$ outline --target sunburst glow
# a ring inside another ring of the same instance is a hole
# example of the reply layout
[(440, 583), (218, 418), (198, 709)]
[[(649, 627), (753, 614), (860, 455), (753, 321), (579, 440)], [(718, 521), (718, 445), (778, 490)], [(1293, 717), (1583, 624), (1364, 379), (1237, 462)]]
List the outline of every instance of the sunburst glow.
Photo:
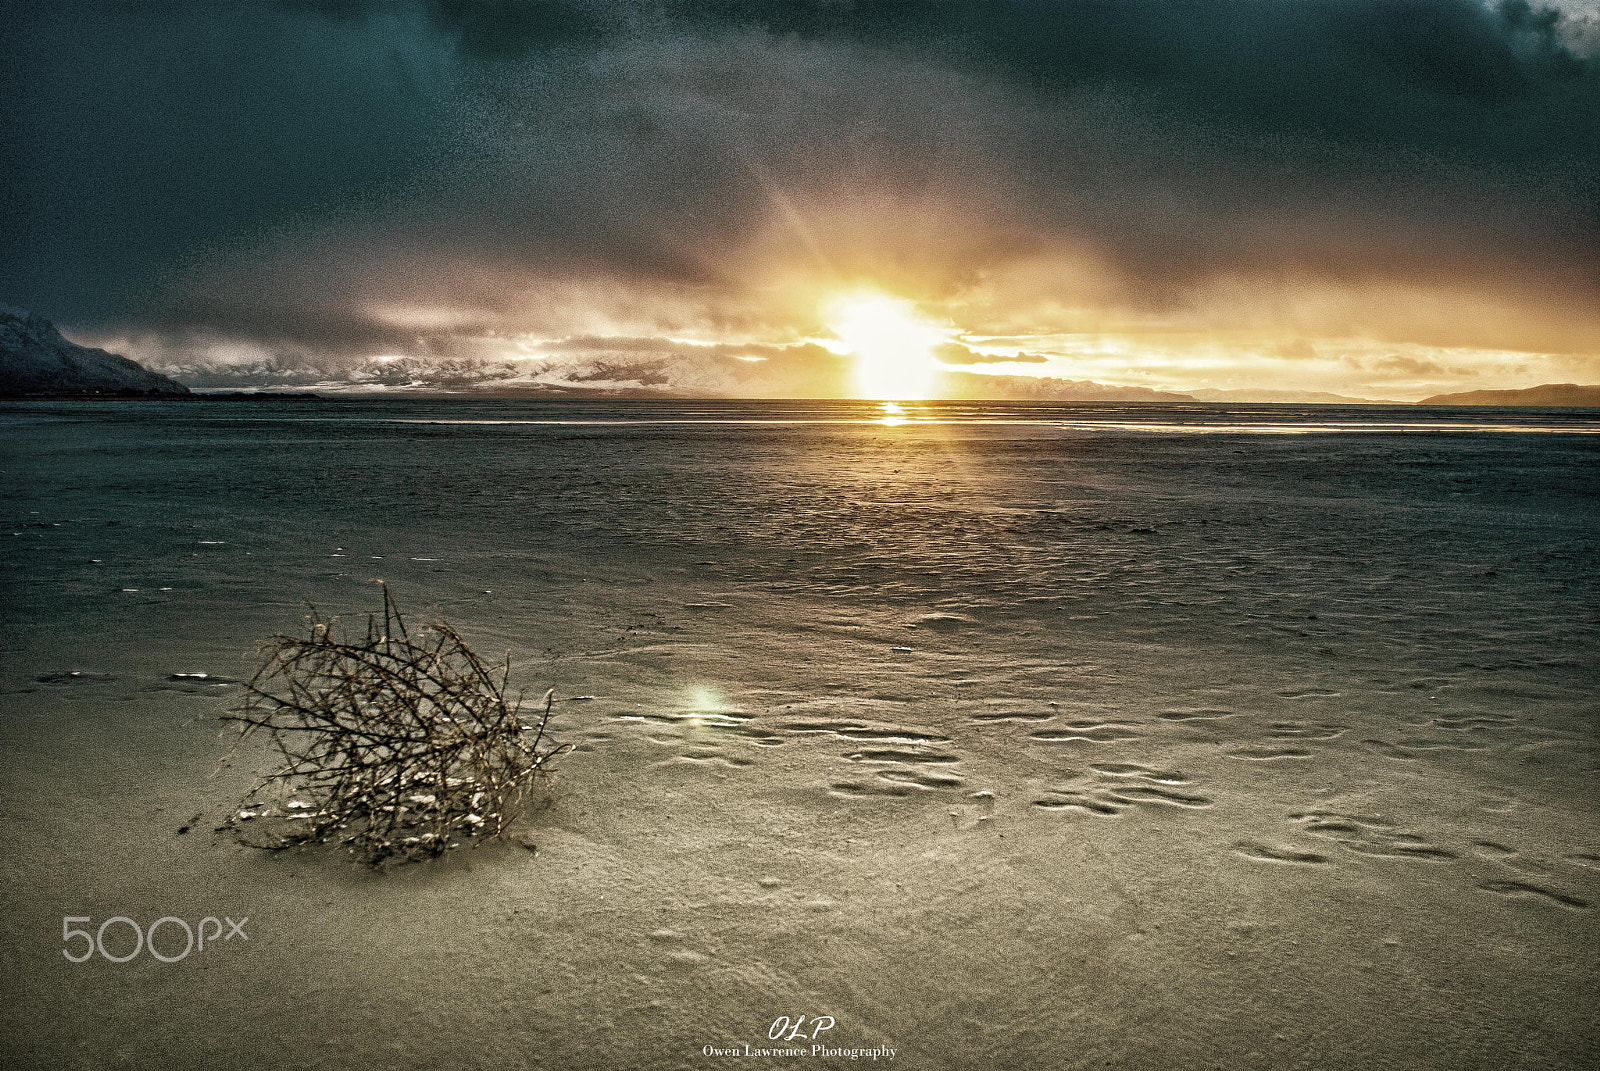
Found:
[(859, 397), (883, 400), (917, 400), (931, 395), (939, 366), (932, 349), (946, 338), (939, 328), (921, 317), (910, 302), (879, 294), (853, 294), (835, 301), (830, 309), (829, 326), (856, 360), (856, 386)]

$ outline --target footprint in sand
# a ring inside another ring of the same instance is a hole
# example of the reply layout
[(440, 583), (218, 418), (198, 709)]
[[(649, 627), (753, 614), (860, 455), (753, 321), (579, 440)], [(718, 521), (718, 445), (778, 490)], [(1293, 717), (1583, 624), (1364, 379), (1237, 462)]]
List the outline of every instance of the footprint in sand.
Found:
[(1297, 865), (1328, 865), (1331, 861), (1327, 856), (1290, 847), (1253, 842), (1240, 841), (1234, 845), (1234, 853), (1253, 861)]
[(1444, 750), (1465, 751), (1484, 751), (1487, 745), (1461, 740), (1438, 740), (1416, 737), (1397, 739), (1393, 745), (1411, 752)]
[(1471, 845), (1481, 857), (1499, 860), (1517, 854), (1517, 850), (1501, 843), (1490, 841), (1476, 841)]
[(976, 626), (977, 622), (965, 615), (954, 613), (936, 612), (922, 615), (916, 619), (917, 626), (939, 632), (953, 632)]
[(1590, 905), (1588, 901), (1559, 891), (1518, 881), (1501, 880), (1484, 882), (1479, 887), (1485, 890), (1504, 897), (1540, 899), (1570, 910), (1587, 910)]
[(1130, 783), (1124, 780), (1115, 784), (1081, 788), (1067, 787), (1047, 790), (1047, 795), (1033, 801), (1033, 805), (1044, 810), (1080, 810), (1099, 815), (1116, 815), (1130, 805), (1148, 805), (1189, 809), (1201, 809), (1210, 807), (1213, 801), (1203, 796), (1178, 792), (1157, 784)]
[(696, 711), (682, 714), (646, 714), (627, 712), (613, 715), (614, 721), (652, 726), (661, 726), (688, 731), (721, 732), (731, 732), (743, 735), (769, 737), (774, 735), (765, 731), (749, 727), (745, 724), (753, 720), (751, 716), (727, 712)]
[(1549, 875), (1553, 870), (1552, 866), (1538, 859), (1523, 856), (1521, 851), (1496, 841), (1479, 840), (1471, 843), (1474, 855), (1526, 874)]
[(1313, 740), (1331, 740), (1343, 734), (1349, 726), (1324, 724), (1313, 724), (1301, 722), (1276, 722), (1268, 726), (1269, 735), (1274, 737)]
[(1218, 720), (1237, 716), (1237, 712), (1231, 710), (1215, 708), (1179, 708), (1160, 711), (1156, 716), (1165, 720), (1182, 722), (1196, 720)]
[(1261, 762), (1290, 759), (1300, 759), (1312, 757), (1312, 752), (1303, 748), (1291, 747), (1246, 746), (1226, 750), (1222, 753), (1228, 757)]
[(716, 751), (702, 750), (678, 755), (652, 764), (656, 768), (679, 765), (700, 766), (722, 766), (736, 769), (753, 765), (752, 760), (725, 756)]
[(1044, 711), (983, 713), (971, 715), (971, 720), (978, 722), (986, 722), (1028, 721), (1033, 722), (1050, 720), (1056, 716), (1056, 711), (1046, 710)]
[(783, 746), (788, 742), (778, 734), (759, 729), (740, 727), (728, 731), (747, 739), (756, 746), (763, 747), (774, 747)]
[(950, 790), (962, 787), (966, 783), (958, 776), (919, 772), (920, 771), (889, 769), (879, 772), (877, 776), (882, 780), (898, 785), (907, 785), (919, 790)]
[(913, 790), (905, 784), (866, 784), (859, 782), (835, 782), (829, 786), (829, 794), (839, 798), (852, 799), (860, 799), (883, 796), (894, 797), (908, 797)]
[(817, 722), (790, 722), (779, 727), (784, 731), (794, 734), (811, 734), (832, 735), (843, 739), (873, 743), (883, 743), (920, 744), (949, 742), (949, 737), (927, 731), (886, 725), (872, 725), (856, 722), (821, 721)]
[(1135, 763), (1093, 763), (1090, 768), (1103, 776), (1117, 778), (1134, 778), (1146, 780), (1165, 785), (1182, 785), (1188, 783), (1188, 779), (1178, 772), (1155, 770)]
[(1081, 810), (1095, 815), (1112, 816), (1120, 814), (1127, 804), (1108, 800), (1093, 794), (1069, 790), (1049, 790), (1050, 794), (1043, 798), (1034, 800), (1032, 805), (1043, 810), (1056, 811)]
[(1119, 786), (1107, 790), (1106, 794), (1113, 799), (1142, 804), (1150, 804), (1195, 809), (1209, 808), (1213, 801), (1206, 797), (1181, 793), (1155, 785), (1144, 785), (1132, 784)]
[(1450, 861), (1459, 858), (1456, 852), (1432, 844), (1420, 836), (1395, 829), (1393, 822), (1380, 816), (1352, 815), (1326, 811), (1315, 811), (1290, 815), (1291, 819), (1301, 824), (1307, 834), (1337, 842), (1348, 851), (1364, 856), (1432, 861)]
[(1039, 742), (1048, 743), (1081, 742), (1104, 743), (1140, 739), (1143, 735), (1131, 730), (1126, 723), (1068, 723), (1069, 727), (1062, 730), (1048, 730), (1030, 734), (1029, 739)]
[(55, 672), (39, 675), (34, 678), (35, 682), (49, 684), (61, 684), (99, 682), (103, 683), (117, 680), (113, 675), (89, 671), (72, 670)]
[(919, 764), (930, 765), (953, 764), (961, 761), (956, 756), (937, 753), (918, 753), (888, 749), (856, 752), (846, 757), (851, 761), (872, 764)]
[(1435, 717), (1432, 723), (1437, 728), (1461, 732), (1514, 728), (1516, 721), (1515, 716), (1492, 712), (1475, 712)]

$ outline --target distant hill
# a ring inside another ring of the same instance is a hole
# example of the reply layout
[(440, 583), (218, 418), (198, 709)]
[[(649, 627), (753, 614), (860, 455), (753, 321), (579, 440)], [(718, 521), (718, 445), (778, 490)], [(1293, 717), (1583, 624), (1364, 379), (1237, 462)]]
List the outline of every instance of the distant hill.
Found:
[(1146, 388), (1109, 385), (1093, 381), (1079, 381), (1048, 377), (1013, 376), (958, 372), (944, 374), (942, 396), (954, 400), (1189, 402), (1196, 400), (1188, 394), (1159, 391)]
[(62, 396), (189, 395), (189, 388), (165, 376), (150, 371), (133, 360), (98, 349), (79, 346), (64, 339), (50, 321), (21, 310), (0, 306), (0, 396), (16, 397), (30, 395)]
[(1546, 407), (1600, 407), (1600, 385), (1569, 384), (1548, 384), (1517, 390), (1482, 390), (1438, 395), (1426, 398), (1417, 403), (1422, 405), (1523, 406)]
[(1186, 392), (1199, 401), (1216, 402), (1310, 404), (1404, 404), (1388, 400), (1361, 398), (1316, 391), (1235, 389), (1199, 389)]

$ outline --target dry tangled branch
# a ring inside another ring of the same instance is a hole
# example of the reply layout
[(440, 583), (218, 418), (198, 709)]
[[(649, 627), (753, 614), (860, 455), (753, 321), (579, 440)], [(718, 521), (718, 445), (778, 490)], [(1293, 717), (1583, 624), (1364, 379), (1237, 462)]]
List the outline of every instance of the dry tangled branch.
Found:
[(240, 725), (242, 737), (265, 732), (283, 763), (247, 796), (233, 822), (256, 820), (277, 838), (272, 847), (311, 842), (347, 844), (365, 863), (438, 855), (463, 837), (500, 835), (508, 826), (531, 779), (565, 747), (545, 743), (555, 697), (549, 692), (532, 724), (523, 722), (520, 699), (506, 699), (510, 662), (491, 671), (450, 626), (442, 622), (412, 636), (385, 585), (382, 616), (369, 615), (365, 637), (354, 641), (313, 611), (309, 638), (278, 635), (265, 649), (265, 662), (248, 685), (245, 703), (224, 717)]

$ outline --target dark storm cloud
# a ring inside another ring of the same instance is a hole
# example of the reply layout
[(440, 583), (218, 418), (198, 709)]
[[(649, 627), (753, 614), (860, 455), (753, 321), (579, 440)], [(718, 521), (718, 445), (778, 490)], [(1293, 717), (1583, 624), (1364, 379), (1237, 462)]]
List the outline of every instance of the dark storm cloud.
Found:
[(284, 12), (271, 5), (97, 4), (33, 5), (11, 15), (4, 39), (6, 178), (3, 287), (41, 305), (59, 303), (75, 314), (142, 305), (142, 297), (117, 293), (167, 257), (211, 249), (220, 252), (242, 235), (308, 215), (359, 211), (395, 180), (427, 164), (434, 140), (450, 123), (433, 88), (416, 83), (427, 64), (406, 62), (417, 49), (403, 25), (331, 27), (322, 19)]
[[(469, 53), (484, 59), (507, 59), (520, 57), (532, 49), (602, 37), (626, 27), (626, 20), (618, 17), (616, 10), (597, 3), (585, 3), (578, 0), (420, 0), (416, 5), (436, 27), (454, 36), (458, 44)], [(390, 4), (382, 0), (279, 0), (286, 9), (322, 14), (337, 20), (359, 19), (382, 13)]]
[(1597, 176), (1600, 172), (1600, 73), (1570, 19), (1527, 3), (1466, 0), (853, 0), (621, 3), (608, 0), (290, 0), (260, 5), (74, 3), (19, 6), (4, 42), (6, 178), (0, 296), (76, 322), (285, 339), (354, 354), (411, 347), (439, 332), (384, 315), (382, 308), (418, 303), (470, 310), (450, 330), (586, 329), (554, 323), (558, 293), (635, 293), (661, 317), (713, 331), (759, 321), (741, 288), (757, 238), (820, 269), (957, 288), (1005, 259), (1056, 246), (1092, 250), (1139, 300), (1159, 305), (1208, 276), (1291, 274), (1472, 283), (1558, 303), (1600, 296)]
[(1562, 12), (1520, 0), (1224, 0), (1208, 3), (1161, 0), (670, 0), (654, 4), (618, 5), (589, 0), (436, 0), (425, 5), (434, 23), (453, 32), (464, 50), (483, 59), (504, 59), (569, 39), (596, 39), (638, 28), (733, 26), (824, 41), (863, 42), (945, 60), (1052, 93), (1103, 83), (1147, 88), (1197, 113), (1241, 121), (1260, 130), (1463, 149), (1470, 154), (1528, 159), (1592, 158), (1597, 143), (1594, 62), (1573, 52), (1564, 38)]

